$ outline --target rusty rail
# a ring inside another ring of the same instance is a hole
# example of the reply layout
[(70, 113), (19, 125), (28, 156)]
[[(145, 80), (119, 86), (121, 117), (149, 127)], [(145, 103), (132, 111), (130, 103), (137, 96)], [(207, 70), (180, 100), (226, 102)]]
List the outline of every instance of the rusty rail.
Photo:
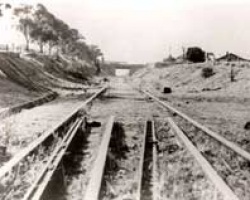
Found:
[(136, 195), (136, 200), (156, 200), (158, 197), (157, 186), (156, 188), (157, 179), (156, 181), (157, 175), (157, 155), (155, 143), (156, 142), (154, 125), (154, 121), (148, 120), (150, 121), (146, 121), (144, 130), (144, 134), (143, 143), (141, 149), (140, 163), (139, 167), (138, 182), (138, 187)]
[(210, 164), (202, 155), (182, 131), (175, 123), (172, 119), (173, 118), (168, 118), (168, 122), (173, 130), (182, 141), (186, 147), (193, 156), (195, 159), (199, 164), (207, 176), (209, 178), (226, 200), (239, 200), (239, 199), (230, 188), (218, 174), (213, 168)]
[(98, 200), (101, 188), (102, 180), (105, 167), (105, 164), (110, 142), (112, 130), (113, 130), (114, 120), (114, 116), (111, 116), (106, 126), (105, 132), (103, 137), (102, 142), (99, 148), (99, 152), (97, 157), (95, 161), (93, 169), (92, 169), (90, 178), (84, 198), (84, 200)]
[[(0, 194), (1, 199), (23, 199), (24, 197), (27, 199), (33, 199), (29, 197), (33, 195), (35, 200), (40, 198), (38, 197), (41, 195), (34, 196), (34, 188), (39, 194), (46, 188), (46, 183), (52, 175), (53, 170), (47, 170), (50, 169), (56, 169), (52, 166), (57, 166), (58, 162), (60, 162), (62, 155), (63, 157), (64, 152), (72, 139), (77, 129), (81, 124), (82, 112), (87, 104), (91, 103), (93, 100), (107, 90), (106, 86), (98, 91), (84, 102), (81, 106), (75, 109), (55, 126), (46, 132), (41, 136), (18, 153), (10, 160), (6, 163), (0, 168), (0, 183), (3, 188), (4, 186), (4, 192)], [(16, 194), (15, 198), (12, 196)], [(34, 178), (31, 181), (30, 178)], [(38, 184), (39, 182), (39, 187), (37, 188)], [(46, 176), (43, 174), (47, 174)]]
[(216, 133), (199, 123), (194, 120), (178, 110), (167, 103), (162, 101), (150, 93), (146, 91), (140, 91), (142, 92), (160, 104), (164, 107), (168, 109), (172, 112), (176, 114), (185, 120), (190, 123), (195, 127), (199, 129), (222, 144), (223, 145), (235, 152), (240, 156), (244, 158), (249, 161), (250, 161), (250, 153), (246, 151), (240, 147), (236, 144), (228, 140)]
[(59, 95), (55, 92), (51, 92), (41, 97), (35, 99), (35, 100), (27, 102), (17, 105), (7, 108), (2, 111), (0, 111), (0, 119), (3, 119), (13, 114), (21, 112), (24, 109), (28, 109), (32, 108), (36, 106), (38, 106), (51, 101), (57, 98), (58, 96)]

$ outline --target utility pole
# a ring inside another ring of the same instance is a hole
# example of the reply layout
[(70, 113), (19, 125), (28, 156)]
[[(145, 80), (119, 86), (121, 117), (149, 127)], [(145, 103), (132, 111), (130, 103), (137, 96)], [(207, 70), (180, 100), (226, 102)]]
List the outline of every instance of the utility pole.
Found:
[[(234, 65), (232, 62), (230, 65), (230, 80), (231, 82), (235, 82), (235, 76), (234, 69)], [(226, 52), (226, 56), (227, 62), (228, 64), (231, 60), (230, 53), (228, 52)]]

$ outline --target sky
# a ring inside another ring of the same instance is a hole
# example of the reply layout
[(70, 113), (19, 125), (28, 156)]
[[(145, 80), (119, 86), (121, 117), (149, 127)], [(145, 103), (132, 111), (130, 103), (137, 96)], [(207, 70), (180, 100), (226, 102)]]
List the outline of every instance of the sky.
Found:
[(198, 46), (202, 47), (205, 51), (213, 52), (218, 56), (224, 54), (228, 51), (239, 54), (243, 57), (250, 58), (250, 1), (246, 0), (39, 0), (11, 0), (16, 2), (20, 1), (28, 3), (34, 3), (39, 2), (45, 5), (50, 11), (70, 25), (73, 28), (77, 28), (86, 38), (87, 43), (96, 44), (100, 47), (104, 54), (106, 60), (121, 61), (132, 63), (143, 63), (159, 61), (171, 54), (175, 56), (181, 55), (182, 47)]

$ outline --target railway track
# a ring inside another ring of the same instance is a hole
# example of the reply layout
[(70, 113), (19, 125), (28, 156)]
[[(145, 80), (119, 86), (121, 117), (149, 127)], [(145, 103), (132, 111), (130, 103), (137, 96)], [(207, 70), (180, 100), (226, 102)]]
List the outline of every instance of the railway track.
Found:
[(57, 168), (61, 160), (80, 126), (85, 123), (84, 110), (85, 106), (89, 104), (100, 95), (108, 89), (104, 87), (97, 92), (88, 99), (79, 107), (72, 112), (53, 128), (46, 132), (36, 140), (22, 150), (0, 168), (0, 183), (1, 189), (0, 196), (2, 200), (9, 199), (13, 200), (18, 199), (26, 199), (24, 200), (33, 199), (41, 199), (43, 193), (53, 174)]
[[(137, 156), (139, 161), (133, 166), (135, 167), (134, 180), (130, 181), (128, 177), (124, 175), (121, 179), (125, 188), (126, 182), (133, 186), (133, 190), (130, 190), (130, 195), (124, 195), (118, 192), (119, 188), (112, 186), (112, 182), (120, 184), (119, 179), (122, 175), (119, 174), (120, 171), (129, 169), (114, 169), (113, 164), (118, 158), (114, 156), (110, 160), (109, 155), (113, 148), (110, 145), (110, 141), (114, 132), (114, 118), (112, 118), (112, 122), (108, 126), (108, 131), (104, 134), (108, 137), (104, 137), (103, 142), (105, 143), (104, 147), (100, 148), (100, 152), (98, 158), (95, 163), (90, 181), (85, 196), (84, 200), (93, 200), (102, 199), (100, 200), (110, 199), (125, 198), (139, 200), (152, 200), (165, 199), (161, 195), (158, 187), (160, 183), (159, 176), (158, 159), (157, 142), (158, 142), (156, 138), (157, 134), (154, 120), (147, 120), (144, 125), (142, 137), (139, 150), (135, 156)], [(182, 131), (170, 117), (166, 121), (188, 152), (194, 159), (206, 176), (207, 177), (202, 179), (208, 179), (214, 185), (213, 189), (217, 195), (223, 197), (220, 199), (233, 200), (239, 200), (239, 199), (206, 159), (202, 155), (183, 133)], [(120, 177), (117, 180), (117, 175), (112, 175), (111, 171), (117, 171)], [(113, 100), (114, 95), (111, 95)], [(162, 120), (161, 118), (155, 120)], [(127, 160), (122, 162), (128, 162)], [(122, 96), (124, 96), (123, 92)]]
[[(133, 182), (130, 183), (137, 191), (131, 191), (131, 196), (122, 196), (122, 194), (116, 193), (117, 188), (113, 188), (106, 182), (112, 182), (112, 176), (104, 176), (107, 170), (105, 166), (109, 163), (108, 158), (106, 159), (102, 165), (96, 165), (104, 167), (101, 169), (93, 171), (101, 171), (103, 175), (93, 176), (95, 181), (98, 180), (98, 187), (94, 187), (96, 189), (95, 197), (91, 196), (93, 189), (93, 184), (92, 189), (88, 189), (90, 195), (85, 196), (85, 199), (97, 200), (98, 199), (109, 199), (124, 198), (140, 200), (141, 199), (155, 199), (153, 200), (161, 199), (165, 199), (161, 193), (159, 186), (161, 181), (159, 177), (160, 171), (158, 156), (159, 152), (156, 149), (158, 142), (156, 138), (157, 135), (154, 120), (145, 122), (143, 140), (140, 146), (139, 161), (136, 166), (136, 175)], [(166, 122), (177, 139), (182, 145), (176, 148), (185, 148), (188, 153), (192, 158), (196, 164), (189, 165), (191, 171), (195, 169), (191, 169), (193, 165), (197, 165), (201, 172), (197, 173), (206, 175), (202, 179), (209, 183), (211, 189), (208, 189), (212, 195), (211, 199), (218, 199), (235, 200), (246, 199), (250, 196), (242, 196), (236, 192), (235, 188), (227, 182), (215, 166), (210, 161), (198, 147), (194, 145), (192, 140), (188, 137), (186, 135), (185, 127), (177, 125), (174, 121), (181, 120), (177, 118), (182, 118), (203, 131), (208, 133), (213, 139), (217, 139), (219, 144), (228, 148), (238, 154), (245, 159), (248, 157), (248, 153), (233, 143), (225, 140), (225, 139), (196, 122), (184, 114), (167, 104), (161, 101), (148, 92), (143, 92), (148, 96), (155, 101), (166, 107), (170, 114), (174, 119), (166, 115), (167, 119)], [(110, 150), (111, 147), (107, 148), (107, 158)], [(123, 179), (124, 184), (130, 180)], [(204, 195), (200, 195), (200, 199), (204, 199)], [(110, 137), (112, 132), (110, 128)], [(201, 187), (207, 187), (206, 184)], [(101, 156), (103, 159), (103, 151)], [(200, 180), (199, 176), (204, 176), (202, 175), (197, 176)], [(108, 193), (104, 190), (109, 190)], [(188, 200), (185, 196), (182, 197)], [(114, 196), (110, 195), (111, 192)], [(115, 183), (118, 183), (116, 179)], [(178, 199), (183, 199), (181, 198), (175, 198)]]
[(103, 135), (102, 143), (99, 148), (99, 152), (93, 168), (91, 177), (84, 196), (84, 200), (129, 199), (134, 199), (138, 200), (145, 199), (155, 199), (156, 188), (157, 160), (157, 153), (155, 144), (154, 123), (152, 119), (152, 115), (157, 113), (159, 109), (151, 110), (153, 109), (148, 110), (149, 106), (153, 108), (154, 105), (146, 99), (140, 96), (139, 93), (129, 87), (121, 82), (122, 89), (116, 88), (111, 88), (106, 94), (106, 99), (104, 98), (104, 102), (98, 102), (99, 105), (95, 105), (93, 108), (93, 115), (103, 113), (100, 117), (105, 118), (111, 114), (116, 114), (115, 118), (113, 117), (111, 121), (108, 125), (104, 137)]
[[(127, 169), (121, 168), (117, 170), (112, 165), (109, 157), (110, 151), (112, 154), (112, 144), (109, 148), (108, 146), (111, 142), (104, 138), (105, 144), (104, 152), (100, 148), (100, 153), (98, 157), (103, 161), (101, 162), (96, 160), (95, 168), (93, 170), (93, 176), (91, 176), (90, 182), (84, 199), (89, 199), (93, 200), (102, 199), (116, 199), (123, 198), (140, 200), (141, 199), (147, 200), (148, 199), (166, 199), (161, 194), (159, 187), (160, 182), (159, 177), (159, 167), (158, 169), (159, 161), (157, 147), (158, 142), (156, 138), (157, 133), (156, 131), (154, 120), (150, 120), (145, 122), (143, 134), (139, 137), (143, 138), (140, 144), (139, 153), (137, 153), (139, 162), (134, 165), (134, 181), (129, 180), (129, 177), (125, 175), (121, 178), (125, 189), (126, 187), (126, 182), (133, 186), (133, 190), (129, 190), (129, 195), (122, 194), (124, 191), (119, 192), (119, 187), (115, 187), (114, 184), (121, 184), (119, 178), (122, 176), (119, 172)], [(166, 121), (188, 152), (198, 164), (206, 176), (207, 177), (202, 179), (209, 179), (213, 185), (213, 192), (220, 197), (216, 198), (214, 197), (210, 199), (218, 199), (237, 200), (239, 199), (232, 190), (212, 167), (211, 165), (192, 144), (187, 137), (185, 137), (180, 128), (176, 125), (172, 119), (168, 118), (168, 120)], [(109, 125), (109, 133), (107, 134), (111, 138), (115, 131), (113, 129), (115, 125)], [(115, 176), (109, 173), (113, 170), (118, 172), (118, 175)], [(114, 156), (113, 156), (113, 161), (118, 159)], [(97, 174), (96, 172), (101, 172), (101, 174)], [(155, 120), (163, 120), (158, 118)], [(112, 99), (115, 97), (111, 95)]]
[(156, 200), (158, 195), (157, 192), (158, 192), (156, 188), (157, 186), (157, 152), (155, 143), (156, 141), (155, 132), (154, 121), (152, 121), (148, 120), (145, 124), (144, 139), (142, 150), (141, 159), (140, 158), (139, 183), (137, 196), (136, 200)]
[[(135, 200), (145, 200), (149, 199), (153, 200), (156, 192), (155, 188), (156, 180), (155, 181), (156, 175), (156, 148), (154, 144), (155, 140), (154, 127), (154, 121), (146, 121), (144, 129), (142, 146), (141, 146), (139, 166), (137, 170), (137, 179), (136, 181), (137, 185), (135, 195)], [(110, 151), (110, 146), (112, 135), (114, 132), (115, 123), (115, 119), (112, 115), (110, 118), (106, 128), (106, 130), (100, 146), (98, 155), (95, 161), (94, 167), (92, 170), (91, 176), (85, 195), (84, 200), (95, 200), (102, 199), (105, 197), (101, 197), (101, 190), (103, 190), (105, 169), (107, 164), (108, 155)]]
[(202, 155), (187, 137), (182, 131), (176, 124), (173, 120), (172, 118), (168, 118), (168, 122), (174, 131), (185, 145), (186, 147), (196, 160), (199, 164), (208, 177), (213, 183), (222, 195), (223, 195), (224, 199), (231, 200), (239, 200), (238, 198), (229, 187), (218, 174), (213, 168), (210, 164)]
[(34, 107), (37, 106), (41, 105), (48, 102), (52, 101), (58, 97), (58, 94), (54, 92), (50, 92), (52, 93), (49, 93), (32, 101), (24, 103), (8, 108), (4, 109), (5, 110), (0, 111), (0, 118), (1, 120), (13, 114), (20, 112), (24, 109), (29, 109)]
[[(100, 134), (100, 144), (89, 173), (86, 183), (86, 187), (83, 192), (79, 193), (79, 198), (86, 200), (126, 199), (143, 200), (182, 199), (247, 200), (250, 196), (246, 191), (244, 195), (226, 178), (225, 173), (229, 173), (237, 179), (244, 173), (240, 171), (234, 174), (235, 169), (230, 165), (235, 163), (245, 164), (245, 172), (250, 169), (246, 167), (250, 157), (250, 154), (233, 143), (225, 139), (192, 119), (165, 102), (163, 102), (147, 91), (141, 91), (148, 99), (134, 93), (126, 86), (125, 90), (119, 93), (119, 88), (112, 89), (98, 102), (92, 108), (90, 115), (105, 124), (104, 134)], [(0, 193), (1, 199), (14, 199), (36, 200), (43, 199), (43, 195), (51, 179), (61, 162), (80, 127), (85, 123), (85, 118), (82, 112), (83, 107), (90, 103), (108, 88), (102, 88), (60, 123), (54, 128), (47, 132), (14, 157), (0, 169)], [(227, 153), (221, 155), (236, 161), (228, 164), (224, 158), (218, 157), (221, 152), (214, 152), (225, 148)], [(181, 191), (180, 181), (187, 187), (187, 191), (182, 191), (182, 197), (179, 193), (178, 186)], [(203, 190), (215, 194), (210, 197), (204, 198)], [(200, 191), (195, 191), (194, 187), (201, 187)], [(189, 193), (200, 193), (189, 197)], [(223, 168), (221, 162), (230, 170)], [(166, 108), (165, 112), (160, 105)], [(208, 152), (214, 155), (209, 157)]]
[(206, 134), (210, 136), (219, 142), (223, 145), (229, 148), (233, 151), (235, 152), (246, 159), (246, 160), (250, 161), (250, 153), (241, 148), (232, 142), (227, 140), (223, 137), (216, 133), (210, 130), (201, 124), (191, 118), (185, 114), (179, 111), (175, 108), (165, 102), (162, 101), (150, 93), (146, 91), (141, 91), (145, 94), (157, 102), (161, 105), (169, 110), (175, 115), (179, 117), (180, 117), (188, 122), (205, 133)]
[[(208, 177), (220, 192), (225, 199), (233, 199), (237, 200), (242, 199), (249, 199), (250, 195), (248, 191), (250, 177), (249, 175), (250, 167), (249, 169), (250, 153), (216, 133), (212, 131), (178, 110), (167, 103), (162, 101), (149, 92), (147, 91), (140, 91), (145, 95), (165, 108), (171, 113), (172, 117), (167, 120), (170, 125), (179, 138), (181, 139), (200, 165)], [(235, 180), (230, 182), (230, 178)]]

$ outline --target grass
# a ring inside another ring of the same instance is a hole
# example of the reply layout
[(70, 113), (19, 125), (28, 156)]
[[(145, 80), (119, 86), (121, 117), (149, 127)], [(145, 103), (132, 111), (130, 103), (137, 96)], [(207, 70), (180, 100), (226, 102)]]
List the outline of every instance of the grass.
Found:
[[(169, 128), (168, 124), (161, 122), (156, 122), (156, 131), (157, 137), (159, 141), (159, 147), (162, 154), (158, 160), (159, 172), (158, 186), (159, 188), (159, 199), (176, 200), (180, 200), (184, 199), (189, 200), (197, 199), (210, 200), (223, 200), (219, 197), (218, 193), (210, 181), (208, 181), (202, 170), (189, 153), (184, 147), (183, 149), (183, 144), (178, 140), (173, 132)], [(174, 144), (180, 147), (174, 151), (168, 151), (169, 147), (173, 146)]]
[[(7, 176), (3, 177), (0, 181), (0, 197), (1, 199), (18, 200), (22, 198), (27, 191), (30, 186), (32, 185), (40, 171), (41, 171), (43, 167), (48, 161), (50, 157), (50, 156), (56, 148), (60, 145), (61, 145), (62, 139), (62, 138), (58, 136), (58, 133), (54, 133), (53, 136), (53, 145), (50, 141), (50, 147), (41, 145), (37, 148), (37, 150), (32, 152), (31, 154), (27, 156), (13, 168), (13, 171)], [(9, 131), (6, 132), (9, 133)]]

